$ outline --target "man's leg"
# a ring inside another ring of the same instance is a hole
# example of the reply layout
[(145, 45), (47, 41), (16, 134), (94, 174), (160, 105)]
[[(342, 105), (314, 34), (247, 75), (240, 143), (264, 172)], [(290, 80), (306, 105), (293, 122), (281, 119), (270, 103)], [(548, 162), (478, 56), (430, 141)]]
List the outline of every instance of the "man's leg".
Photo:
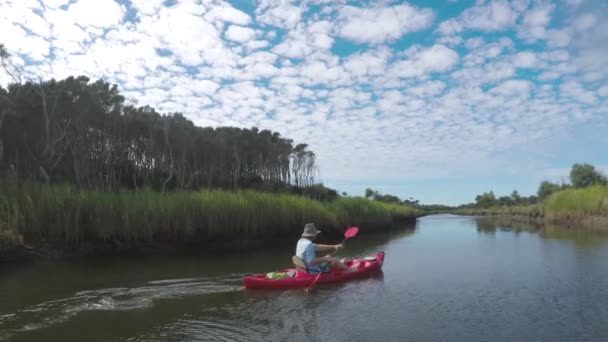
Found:
[(332, 266), (344, 271), (356, 271), (356, 268), (352, 268), (344, 264), (344, 263), (337, 259), (333, 259), (331, 263)]

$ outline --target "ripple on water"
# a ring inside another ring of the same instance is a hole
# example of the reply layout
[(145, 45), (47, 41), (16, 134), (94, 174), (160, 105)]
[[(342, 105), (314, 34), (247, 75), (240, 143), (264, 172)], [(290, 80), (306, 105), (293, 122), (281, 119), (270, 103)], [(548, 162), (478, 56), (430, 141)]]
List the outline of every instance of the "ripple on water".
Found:
[[(171, 299), (190, 296), (196, 296), (229, 292), (241, 291), (240, 279), (231, 274), (224, 277), (210, 279), (204, 278), (170, 279), (149, 281), (145, 286), (129, 288), (122, 287), (86, 290), (78, 292), (70, 297), (48, 301), (29, 306), (13, 313), (0, 315), (0, 340), (6, 340), (16, 333), (36, 330), (64, 322), (85, 311), (118, 311), (141, 310), (154, 306), (155, 301), (161, 299)], [(19, 325), (19, 321), (28, 323)], [(239, 285), (234, 284), (238, 278)]]

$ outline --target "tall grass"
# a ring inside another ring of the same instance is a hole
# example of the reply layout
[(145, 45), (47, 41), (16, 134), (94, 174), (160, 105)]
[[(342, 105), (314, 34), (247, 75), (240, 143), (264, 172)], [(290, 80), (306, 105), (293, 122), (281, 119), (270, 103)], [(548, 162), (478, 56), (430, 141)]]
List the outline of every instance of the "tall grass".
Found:
[(544, 205), (546, 216), (552, 220), (570, 220), (583, 217), (596, 216), (608, 216), (608, 187), (599, 185), (581, 189), (568, 189), (557, 192), (551, 195), (545, 200)]
[(542, 205), (538, 204), (532, 205), (506, 206), (484, 208), (465, 208), (459, 209), (454, 212), (457, 214), (465, 215), (484, 216), (517, 216), (533, 218), (542, 218), (544, 215), (544, 209)]
[(590, 187), (577, 189), (566, 189), (553, 193), (540, 204), (524, 206), (509, 206), (486, 208), (470, 208), (457, 210), (455, 213), (469, 215), (498, 216), (527, 216), (531, 218), (544, 218), (549, 222), (559, 223), (569, 225), (575, 225), (586, 224), (590, 225), (599, 224), (604, 225), (608, 220), (608, 187), (599, 185)]
[(26, 242), (44, 242), (77, 245), (84, 242), (111, 241), (143, 242), (148, 241), (187, 241), (200, 242), (217, 240), (263, 238), (294, 235), (299, 233), (306, 222), (314, 222), (323, 227), (337, 232), (349, 225), (360, 225), (362, 229), (374, 229), (381, 225), (390, 225), (393, 220), (406, 217), (412, 218), (421, 213), (407, 206), (386, 204), (361, 198), (342, 198), (332, 202), (321, 202), (294, 195), (243, 191), (238, 193), (222, 191), (181, 192), (161, 193), (149, 190), (113, 192), (81, 191), (76, 187), (68, 185), (45, 185), (34, 183), (26, 183), (19, 186), (6, 182), (0, 182), (0, 231), (12, 239), (24, 238)]

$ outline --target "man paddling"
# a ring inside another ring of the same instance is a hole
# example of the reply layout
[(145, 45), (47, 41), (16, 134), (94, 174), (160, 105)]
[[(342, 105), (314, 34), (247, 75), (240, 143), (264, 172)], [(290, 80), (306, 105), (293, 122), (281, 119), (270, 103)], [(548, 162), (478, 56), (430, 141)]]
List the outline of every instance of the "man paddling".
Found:
[(331, 266), (348, 272), (352, 271), (356, 271), (356, 268), (350, 268), (341, 261), (334, 258), (329, 254), (322, 257), (316, 257), (316, 252), (337, 251), (342, 248), (342, 244), (334, 245), (314, 244), (313, 242), (320, 232), (313, 223), (307, 223), (305, 227), (300, 239), (297, 244), (296, 251), (296, 255), (303, 260), (307, 267), (308, 273), (313, 274), (317, 274), (320, 272), (329, 272)]

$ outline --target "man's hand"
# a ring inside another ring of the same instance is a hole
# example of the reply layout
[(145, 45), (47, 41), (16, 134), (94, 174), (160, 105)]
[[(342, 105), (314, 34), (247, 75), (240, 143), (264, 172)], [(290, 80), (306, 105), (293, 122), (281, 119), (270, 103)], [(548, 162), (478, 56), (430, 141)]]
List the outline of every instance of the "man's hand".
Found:
[(325, 257), (324, 255), (324, 260), (328, 262), (330, 262), (334, 259), (333, 258), (331, 255), (326, 255)]
[(334, 245), (334, 249), (337, 251), (343, 248), (342, 244), (337, 244), (339, 245)]

